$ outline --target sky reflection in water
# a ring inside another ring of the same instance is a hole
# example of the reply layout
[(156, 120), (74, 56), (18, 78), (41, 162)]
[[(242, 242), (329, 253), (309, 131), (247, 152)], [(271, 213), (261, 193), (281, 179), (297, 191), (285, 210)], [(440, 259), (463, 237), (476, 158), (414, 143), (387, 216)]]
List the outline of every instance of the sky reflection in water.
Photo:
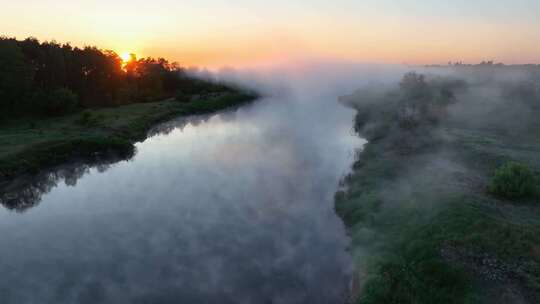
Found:
[(352, 163), (355, 149), (361, 147), (362, 141), (351, 133), (353, 111), (337, 104), (334, 96), (310, 96), (312, 97), (268, 98), (237, 110), (209, 116), (179, 119), (154, 130), (155, 135), (138, 144), (136, 157), (129, 161), (122, 161), (107, 167), (89, 169), (69, 186), (62, 182), (43, 193), (38, 204), (22, 213), (0, 209), (0, 229), (4, 232), (0, 238), (0, 303), (316, 303), (343, 303), (351, 270), (350, 259), (345, 250), (348, 242), (342, 223), (333, 212), (333, 197), (340, 179)]

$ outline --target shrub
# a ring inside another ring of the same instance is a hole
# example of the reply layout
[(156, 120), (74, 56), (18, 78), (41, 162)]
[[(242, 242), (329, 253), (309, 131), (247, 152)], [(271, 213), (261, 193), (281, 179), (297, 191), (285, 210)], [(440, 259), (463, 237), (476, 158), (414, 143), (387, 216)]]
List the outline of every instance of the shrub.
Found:
[(494, 175), (488, 188), (489, 192), (498, 196), (509, 199), (516, 199), (529, 197), (535, 194), (537, 180), (534, 172), (530, 168), (523, 164), (515, 162), (508, 162), (496, 170)]
[(422, 115), (418, 107), (413, 104), (402, 104), (398, 109), (398, 121), (400, 128), (405, 129), (413, 129), (419, 125), (422, 119)]
[(70, 90), (66, 88), (62, 88), (54, 90), (50, 93), (48, 97), (45, 101), (44, 108), (45, 112), (50, 115), (62, 115), (74, 111), (78, 105), (78, 99), (77, 95)]
[(186, 103), (191, 101), (191, 96), (182, 92), (177, 92), (176, 97), (175, 95), (175, 100), (179, 102)]
[(92, 113), (89, 111), (83, 111), (80, 116), (77, 120), (76, 122), (81, 125), (85, 125), (86, 126), (91, 124), (92, 120)]
[(430, 93), (430, 89), (427, 83), (424, 75), (413, 72), (408, 72), (410, 73), (405, 74), (399, 84), (401, 89), (405, 94), (406, 98), (422, 98), (429, 97)]
[(88, 127), (95, 126), (99, 124), (99, 122), (103, 120), (104, 118), (102, 114), (98, 115), (94, 115), (91, 111), (87, 110), (86, 110), (82, 112), (80, 116), (75, 122), (80, 125)]

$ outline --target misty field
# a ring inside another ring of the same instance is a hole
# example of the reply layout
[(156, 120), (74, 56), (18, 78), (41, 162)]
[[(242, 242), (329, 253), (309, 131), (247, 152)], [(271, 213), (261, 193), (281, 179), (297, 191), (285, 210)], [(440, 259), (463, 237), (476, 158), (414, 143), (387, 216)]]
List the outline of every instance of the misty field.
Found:
[(355, 296), (360, 303), (537, 303), (540, 297), (540, 208), (538, 192), (540, 165), (540, 89), (538, 68), (479, 66), (458, 68), (429, 68), (422, 71), (426, 74), (409, 73), (395, 87), (368, 87), (341, 98), (342, 102), (358, 109), (355, 129), (370, 141), (354, 166), (354, 172), (343, 180), (346, 190), (336, 193), (336, 210), (349, 228), (352, 239), (352, 251), (357, 267)]

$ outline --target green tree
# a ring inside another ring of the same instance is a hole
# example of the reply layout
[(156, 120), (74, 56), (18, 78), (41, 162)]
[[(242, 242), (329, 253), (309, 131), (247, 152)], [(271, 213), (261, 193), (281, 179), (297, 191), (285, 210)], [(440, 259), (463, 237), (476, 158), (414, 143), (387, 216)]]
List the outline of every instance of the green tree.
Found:
[(7, 39), (0, 39), (0, 115), (8, 115), (15, 114), (20, 111), (26, 106), (26, 102), (28, 98), (28, 92), (32, 84), (32, 72), (25, 63), (23, 54), (17, 44), (15, 40)]

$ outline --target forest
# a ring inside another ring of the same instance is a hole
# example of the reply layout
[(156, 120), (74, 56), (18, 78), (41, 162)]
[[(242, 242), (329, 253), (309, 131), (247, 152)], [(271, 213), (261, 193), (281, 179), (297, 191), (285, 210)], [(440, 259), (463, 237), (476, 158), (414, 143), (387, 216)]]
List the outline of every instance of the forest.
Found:
[(156, 101), (179, 95), (232, 91), (232, 89), (224, 85), (211, 83), (193, 78), (177, 63), (171, 63), (162, 58), (137, 58), (133, 53), (129, 62), (124, 62), (120, 56), (113, 51), (100, 49), (94, 46), (74, 47), (67, 43), (61, 44), (55, 41), (41, 42), (34, 38), (19, 40), (14, 38), (0, 37), (0, 121), (7, 118), (28, 117), (47, 117), (63, 115), (85, 108), (109, 107), (134, 103)]

